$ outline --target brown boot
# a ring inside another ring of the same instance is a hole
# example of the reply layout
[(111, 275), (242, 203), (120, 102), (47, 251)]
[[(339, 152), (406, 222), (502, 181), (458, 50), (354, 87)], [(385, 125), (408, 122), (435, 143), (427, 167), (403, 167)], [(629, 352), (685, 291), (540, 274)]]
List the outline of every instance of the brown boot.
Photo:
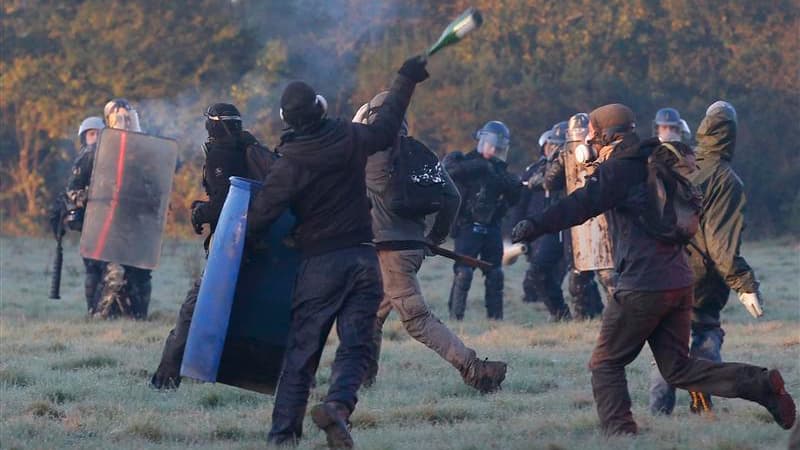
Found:
[(466, 384), (478, 390), (482, 393), (489, 393), (500, 389), (502, 383), (505, 378), (507, 367), (506, 362), (483, 360), (475, 358), (462, 374), (462, 378)]
[(791, 429), (795, 422), (796, 418), (796, 407), (792, 397), (785, 389), (784, 381), (779, 371), (775, 369), (767, 371), (767, 381), (769, 388), (768, 394), (766, 399), (760, 403), (767, 408), (772, 415), (775, 421), (784, 429)]
[(354, 443), (349, 432), (349, 425), (348, 420), (350, 413), (349, 409), (344, 405), (337, 402), (326, 402), (315, 405), (312, 409), (311, 412), (312, 419), (315, 424), (326, 433), (329, 448), (336, 449), (348, 449), (353, 448)]

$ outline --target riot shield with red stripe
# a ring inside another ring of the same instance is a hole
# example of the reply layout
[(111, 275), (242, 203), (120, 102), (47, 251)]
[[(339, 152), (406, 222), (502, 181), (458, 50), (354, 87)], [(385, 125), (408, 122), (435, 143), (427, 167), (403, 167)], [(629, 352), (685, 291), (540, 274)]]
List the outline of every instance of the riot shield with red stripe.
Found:
[(177, 159), (177, 145), (174, 140), (125, 130), (105, 128), (102, 132), (98, 142), (88, 194), (88, 198), (80, 244), (80, 252), (83, 257), (146, 269), (154, 269), (158, 264), (167, 211)]

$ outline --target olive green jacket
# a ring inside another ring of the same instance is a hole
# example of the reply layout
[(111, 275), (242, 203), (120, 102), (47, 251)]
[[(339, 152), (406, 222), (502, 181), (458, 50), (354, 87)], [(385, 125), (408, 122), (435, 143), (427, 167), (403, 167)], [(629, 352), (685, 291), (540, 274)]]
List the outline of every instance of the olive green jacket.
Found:
[[(739, 293), (749, 293), (758, 291), (759, 284), (753, 271), (745, 259), (740, 255), (741, 237), (745, 226), (744, 211), (746, 200), (742, 182), (731, 166), (736, 140), (736, 118), (721, 110), (703, 119), (697, 131), (697, 162), (699, 170), (694, 174), (691, 181), (700, 188), (703, 194), (703, 211), (699, 230), (692, 243), (705, 254), (705, 256), (690, 245), (691, 263), (697, 281), (706, 280), (710, 277), (715, 278), (713, 271), (720, 277), (729, 288)], [(701, 304), (705, 302), (718, 303), (717, 307), (721, 310), (727, 299), (727, 293), (723, 298), (713, 299), (696, 296), (695, 306), (713, 306)]]

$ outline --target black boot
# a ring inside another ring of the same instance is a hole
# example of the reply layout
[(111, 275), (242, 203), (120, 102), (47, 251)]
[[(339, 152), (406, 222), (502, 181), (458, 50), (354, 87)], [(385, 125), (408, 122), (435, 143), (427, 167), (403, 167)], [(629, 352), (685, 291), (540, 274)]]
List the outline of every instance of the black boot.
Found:
[(326, 402), (315, 405), (312, 409), (311, 412), (312, 419), (315, 424), (326, 433), (329, 448), (336, 449), (348, 449), (353, 448), (354, 443), (349, 431), (349, 424), (348, 420), (350, 413), (349, 409), (344, 405), (337, 402)]

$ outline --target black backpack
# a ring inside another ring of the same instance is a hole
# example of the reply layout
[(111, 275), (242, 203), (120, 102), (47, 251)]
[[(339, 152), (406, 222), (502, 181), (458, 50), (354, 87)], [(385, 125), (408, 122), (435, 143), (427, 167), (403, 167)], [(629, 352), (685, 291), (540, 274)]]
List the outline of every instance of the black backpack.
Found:
[(409, 218), (416, 218), (437, 212), (441, 209), (446, 181), (442, 167), (436, 154), (429, 149), (421, 142), (411, 137), (400, 136), (392, 149), (390, 176), (384, 196), (385, 203), (389, 210), (402, 217)]
[(697, 170), (694, 152), (687, 145), (676, 143), (663, 143), (654, 148), (647, 160), (648, 175), (646, 180), (647, 200), (646, 206), (639, 219), (645, 230), (657, 239), (668, 243), (686, 245), (694, 236), (699, 228), (702, 209), (702, 195), (699, 189), (689, 181), (689, 176)]

